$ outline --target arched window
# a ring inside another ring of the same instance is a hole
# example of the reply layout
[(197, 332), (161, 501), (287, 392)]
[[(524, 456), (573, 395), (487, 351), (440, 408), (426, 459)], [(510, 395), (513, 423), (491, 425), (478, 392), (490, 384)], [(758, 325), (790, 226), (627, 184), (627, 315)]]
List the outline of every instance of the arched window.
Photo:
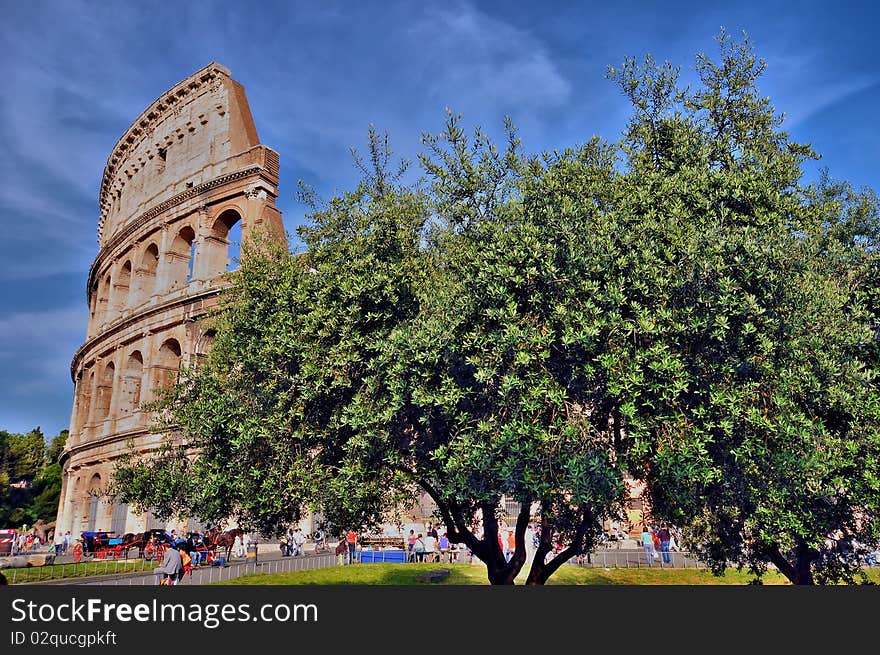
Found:
[(101, 486), (102, 482), (100, 474), (95, 473), (90, 480), (87, 491), (90, 497), (88, 524), (88, 530), (93, 532), (96, 528), (98, 508), (100, 503), (99, 495), (103, 492)]
[(214, 277), (228, 271), (237, 269), (242, 237), (241, 215), (235, 209), (227, 209), (220, 214), (213, 223), (210, 233), (205, 242), (206, 269), (208, 277)]
[(140, 260), (140, 263), (136, 271), (136, 277), (132, 295), (133, 301), (133, 305), (137, 305), (147, 301), (154, 292), (156, 284), (156, 280), (159, 258), (159, 251), (158, 246), (154, 243), (150, 243), (145, 250)]
[(134, 351), (128, 358), (123, 375), (121, 404), (120, 408), (122, 414), (129, 414), (139, 410), (141, 402), (141, 385), (143, 374), (143, 359), (140, 351)]
[(182, 351), (179, 342), (175, 339), (167, 339), (162, 345), (159, 350), (155, 365), (155, 387), (160, 388), (172, 386), (177, 382), (177, 374), (179, 369)]
[(105, 366), (99, 382), (97, 393), (97, 419), (102, 420), (108, 417), (110, 411), (115, 373), (115, 367), (113, 363), (109, 362)]
[(170, 290), (181, 287), (191, 279), (194, 261), (195, 231), (189, 226), (185, 226), (178, 233), (172, 242), (171, 249), (167, 254), (168, 260), (168, 270)]
[(129, 304), (130, 291), (132, 272), (132, 265), (130, 260), (124, 263), (117, 277), (113, 292), (114, 306), (114, 311), (118, 313), (123, 311)]
[(102, 323), (106, 323), (110, 318), (110, 303), (109, 303), (112, 284), (111, 274), (108, 274), (105, 278), (102, 284), (99, 285), (96, 313)]
[(83, 369), (81, 377), (77, 382), (77, 386), (76, 391), (78, 400), (76, 421), (76, 431), (80, 438), (89, 419), (89, 413), (91, 409), (92, 390), (94, 383), (94, 372), (90, 366)]
[(100, 473), (94, 473), (91, 478), (88, 486), (87, 493), (91, 495), (100, 495), (102, 492), (102, 479)]
[(212, 346), (214, 342), (216, 334), (214, 330), (209, 329), (202, 333), (196, 342), (195, 353), (195, 357), (197, 365), (201, 365), (206, 362)]

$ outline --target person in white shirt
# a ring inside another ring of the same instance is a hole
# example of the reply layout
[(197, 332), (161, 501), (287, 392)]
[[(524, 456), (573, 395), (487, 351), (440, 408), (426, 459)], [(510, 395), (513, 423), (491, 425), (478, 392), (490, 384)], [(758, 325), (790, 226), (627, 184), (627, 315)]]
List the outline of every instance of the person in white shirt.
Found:
[(437, 543), (433, 535), (429, 533), (422, 538), (425, 546), (424, 557), (426, 562), (435, 562), (435, 556)]

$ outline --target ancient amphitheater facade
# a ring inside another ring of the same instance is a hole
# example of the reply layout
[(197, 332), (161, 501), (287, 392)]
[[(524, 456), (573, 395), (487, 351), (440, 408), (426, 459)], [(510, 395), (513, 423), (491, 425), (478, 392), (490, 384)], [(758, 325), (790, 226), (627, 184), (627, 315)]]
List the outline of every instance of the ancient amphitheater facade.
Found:
[(88, 276), (87, 299), (90, 313), (86, 338), (70, 364), (75, 390), (69, 438), (62, 460), (64, 474), (56, 528), (63, 531), (107, 530), (120, 533), (163, 527), (148, 514), (137, 514), (105, 495), (117, 458), (133, 449), (141, 454), (157, 447), (163, 436), (150, 431), (151, 417), (142, 407), (158, 389), (174, 381), (181, 366), (190, 366), (207, 353), (213, 336), (201, 319), (216, 303), (230, 265), (230, 243), (233, 230), (243, 241), (257, 229), (266, 230), (276, 238), (285, 239), (281, 216), (276, 206), (279, 154), (260, 143), (243, 88), (220, 64), (213, 63), (172, 87), (141, 114), (115, 145), (107, 161), (100, 192), (99, 250)]

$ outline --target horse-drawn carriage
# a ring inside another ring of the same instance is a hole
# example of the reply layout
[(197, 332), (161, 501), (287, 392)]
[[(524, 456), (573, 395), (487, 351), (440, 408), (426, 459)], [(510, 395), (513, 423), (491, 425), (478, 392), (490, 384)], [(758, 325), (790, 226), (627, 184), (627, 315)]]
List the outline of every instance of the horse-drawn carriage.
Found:
[(114, 553), (118, 552), (118, 543), (113, 543), (113, 550), (111, 550), (111, 541), (117, 541), (121, 543), (113, 533), (105, 531), (87, 531), (81, 533), (82, 552), (83, 556), (98, 559), (106, 559), (109, 553)]
[(172, 535), (165, 530), (159, 529), (153, 529), (140, 534), (138, 543), (142, 553), (142, 557), (147, 560), (154, 560), (161, 561), (166, 551), (174, 541)]

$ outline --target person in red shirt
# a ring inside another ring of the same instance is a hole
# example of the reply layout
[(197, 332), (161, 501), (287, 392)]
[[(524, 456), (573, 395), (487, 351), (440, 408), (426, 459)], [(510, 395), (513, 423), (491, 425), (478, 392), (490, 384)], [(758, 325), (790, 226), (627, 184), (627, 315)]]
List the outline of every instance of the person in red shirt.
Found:
[(348, 563), (350, 564), (354, 563), (355, 559), (356, 546), (357, 542), (357, 534), (354, 530), (349, 530), (346, 535), (346, 539), (348, 550)]

